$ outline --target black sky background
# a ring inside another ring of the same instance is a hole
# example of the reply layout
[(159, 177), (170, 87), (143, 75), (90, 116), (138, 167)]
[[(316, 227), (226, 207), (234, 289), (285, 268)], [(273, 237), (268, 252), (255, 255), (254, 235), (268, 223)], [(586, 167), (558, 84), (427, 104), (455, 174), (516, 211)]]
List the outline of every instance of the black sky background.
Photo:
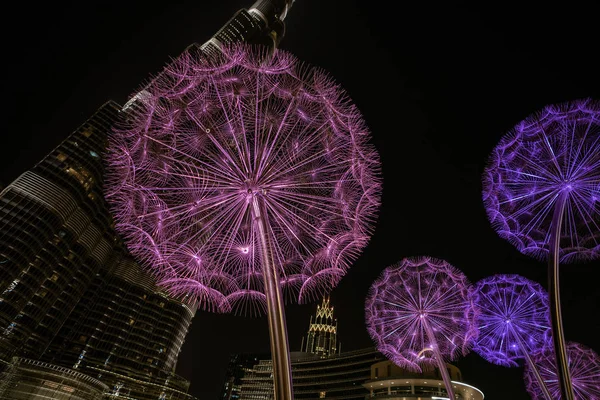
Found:
[[(547, 286), (545, 264), (527, 258), (497, 236), (488, 223), (481, 200), (481, 175), (490, 152), (504, 133), (521, 120), (548, 104), (588, 97), (600, 99), (599, 28), (593, 2), (532, 3), (480, 2), (399, 2), (298, 0), (287, 17), (287, 33), (280, 47), (306, 62), (324, 68), (344, 87), (364, 115), (382, 160), (384, 191), (379, 219), (372, 241), (330, 297), (339, 321), (339, 337), (343, 350), (354, 350), (373, 345), (365, 329), (363, 306), (368, 287), (384, 268), (408, 256), (427, 255), (445, 259), (463, 271), (472, 282), (496, 273), (516, 273)], [(251, 6), (252, 0), (202, 0), (153, 3), (148, 1), (11, 3), (11, 10), (3, 15), (2, 65), (3, 129), (0, 145), (0, 182), (6, 185), (47, 154), (109, 98), (123, 104), (135, 90), (192, 42), (204, 43), (240, 8)], [(192, 381), (190, 393), (204, 400), (217, 399), (231, 352), (266, 352), (270, 349), (266, 318), (250, 318), (197, 312), (180, 356), (177, 373)], [(565, 337), (600, 351), (599, 293), (600, 262), (564, 266), (561, 278)], [(480, 388), (488, 399), (528, 399), (522, 379), (522, 368), (498, 368), (472, 353), (458, 362), (466, 382)], [(286, 309), (291, 351), (298, 350), (316, 305), (291, 305)]]

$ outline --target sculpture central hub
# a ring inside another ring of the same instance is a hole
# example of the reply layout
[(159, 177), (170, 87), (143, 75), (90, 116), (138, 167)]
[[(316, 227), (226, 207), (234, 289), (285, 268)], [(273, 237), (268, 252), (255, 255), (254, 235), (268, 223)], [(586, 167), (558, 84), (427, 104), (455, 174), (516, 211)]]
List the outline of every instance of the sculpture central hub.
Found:
[(248, 180), (243, 184), (242, 189), (242, 191), (245, 193), (247, 198), (250, 199), (261, 191), (261, 189), (255, 182)]

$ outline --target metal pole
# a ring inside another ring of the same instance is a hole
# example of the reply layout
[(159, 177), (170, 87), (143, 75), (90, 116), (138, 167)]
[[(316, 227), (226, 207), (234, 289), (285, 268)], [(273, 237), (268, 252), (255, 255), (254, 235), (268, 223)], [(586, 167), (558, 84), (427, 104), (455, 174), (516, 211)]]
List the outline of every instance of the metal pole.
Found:
[(265, 219), (266, 215), (259, 196), (254, 195), (252, 201), (252, 215), (255, 226), (261, 252), (262, 267), (267, 307), (271, 352), (273, 368), (274, 400), (293, 400), (293, 393), (291, 367), (283, 298), (271, 247), (269, 241), (269, 235)]
[(526, 349), (525, 344), (515, 329), (511, 324), (510, 328), (513, 332), (513, 333), (517, 340), (520, 348), (530, 369), (534, 372), (535, 377), (538, 382), (543, 393), (547, 400), (553, 400), (544, 381), (543, 380), (536, 365), (533, 362), (527, 348)]
[(456, 399), (453, 389), (451, 380), (445, 363), (440, 353), (438, 345), (431, 327), (428, 323), (426, 316), (421, 316), (422, 321), (429, 339), (431, 343), (433, 349), (434, 355), (437, 361), (439, 369), (447, 391), (448, 397), (452, 400)]
[(548, 272), (550, 299), (551, 324), (555, 358), (557, 369), (557, 378), (559, 383), (561, 396), (562, 400), (574, 400), (574, 396), (570, 374), (568, 366), (568, 360), (563, 329), (562, 320), (560, 298), (559, 269), (559, 256), (560, 234), (566, 202), (569, 195), (568, 190), (564, 189), (559, 195), (555, 207), (550, 229), (550, 236), (548, 266)]

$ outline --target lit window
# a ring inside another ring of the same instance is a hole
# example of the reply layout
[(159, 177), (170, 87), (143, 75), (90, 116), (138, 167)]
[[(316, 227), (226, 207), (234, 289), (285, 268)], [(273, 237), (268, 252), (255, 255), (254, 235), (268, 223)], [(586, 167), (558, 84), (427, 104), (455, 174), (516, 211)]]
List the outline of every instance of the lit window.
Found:
[(65, 153), (59, 152), (56, 156), (59, 161), (62, 162), (66, 160), (67, 159), (67, 155), (63, 154)]
[(319, 395), (319, 398), (324, 398), (326, 397), (326, 393), (325, 391), (321, 391)]

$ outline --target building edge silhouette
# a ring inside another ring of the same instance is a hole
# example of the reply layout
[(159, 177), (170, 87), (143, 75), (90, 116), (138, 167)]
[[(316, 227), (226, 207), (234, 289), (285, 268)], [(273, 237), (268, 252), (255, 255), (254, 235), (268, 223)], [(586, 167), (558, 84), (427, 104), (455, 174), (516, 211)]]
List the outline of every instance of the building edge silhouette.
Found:
[[(103, 196), (104, 165), (102, 158), (111, 128), (119, 118), (126, 118), (127, 110), (137, 99), (134, 95), (123, 108), (111, 99), (103, 104), (95, 113), (36, 165), (0, 190), (0, 380), (0, 397), (55, 398), (65, 395), (72, 399), (91, 399), (105, 396), (144, 399), (190, 399), (188, 381), (173, 374), (177, 359), (195, 312), (195, 307), (169, 296), (154, 284), (154, 279), (133, 260), (115, 231), (113, 221)], [(209, 56), (223, 45), (241, 41), (276, 48), (285, 33), (284, 19), (294, 0), (258, 0), (248, 9), (239, 10), (215, 35), (202, 45), (194, 43), (186, 49), (194, 48)]]

